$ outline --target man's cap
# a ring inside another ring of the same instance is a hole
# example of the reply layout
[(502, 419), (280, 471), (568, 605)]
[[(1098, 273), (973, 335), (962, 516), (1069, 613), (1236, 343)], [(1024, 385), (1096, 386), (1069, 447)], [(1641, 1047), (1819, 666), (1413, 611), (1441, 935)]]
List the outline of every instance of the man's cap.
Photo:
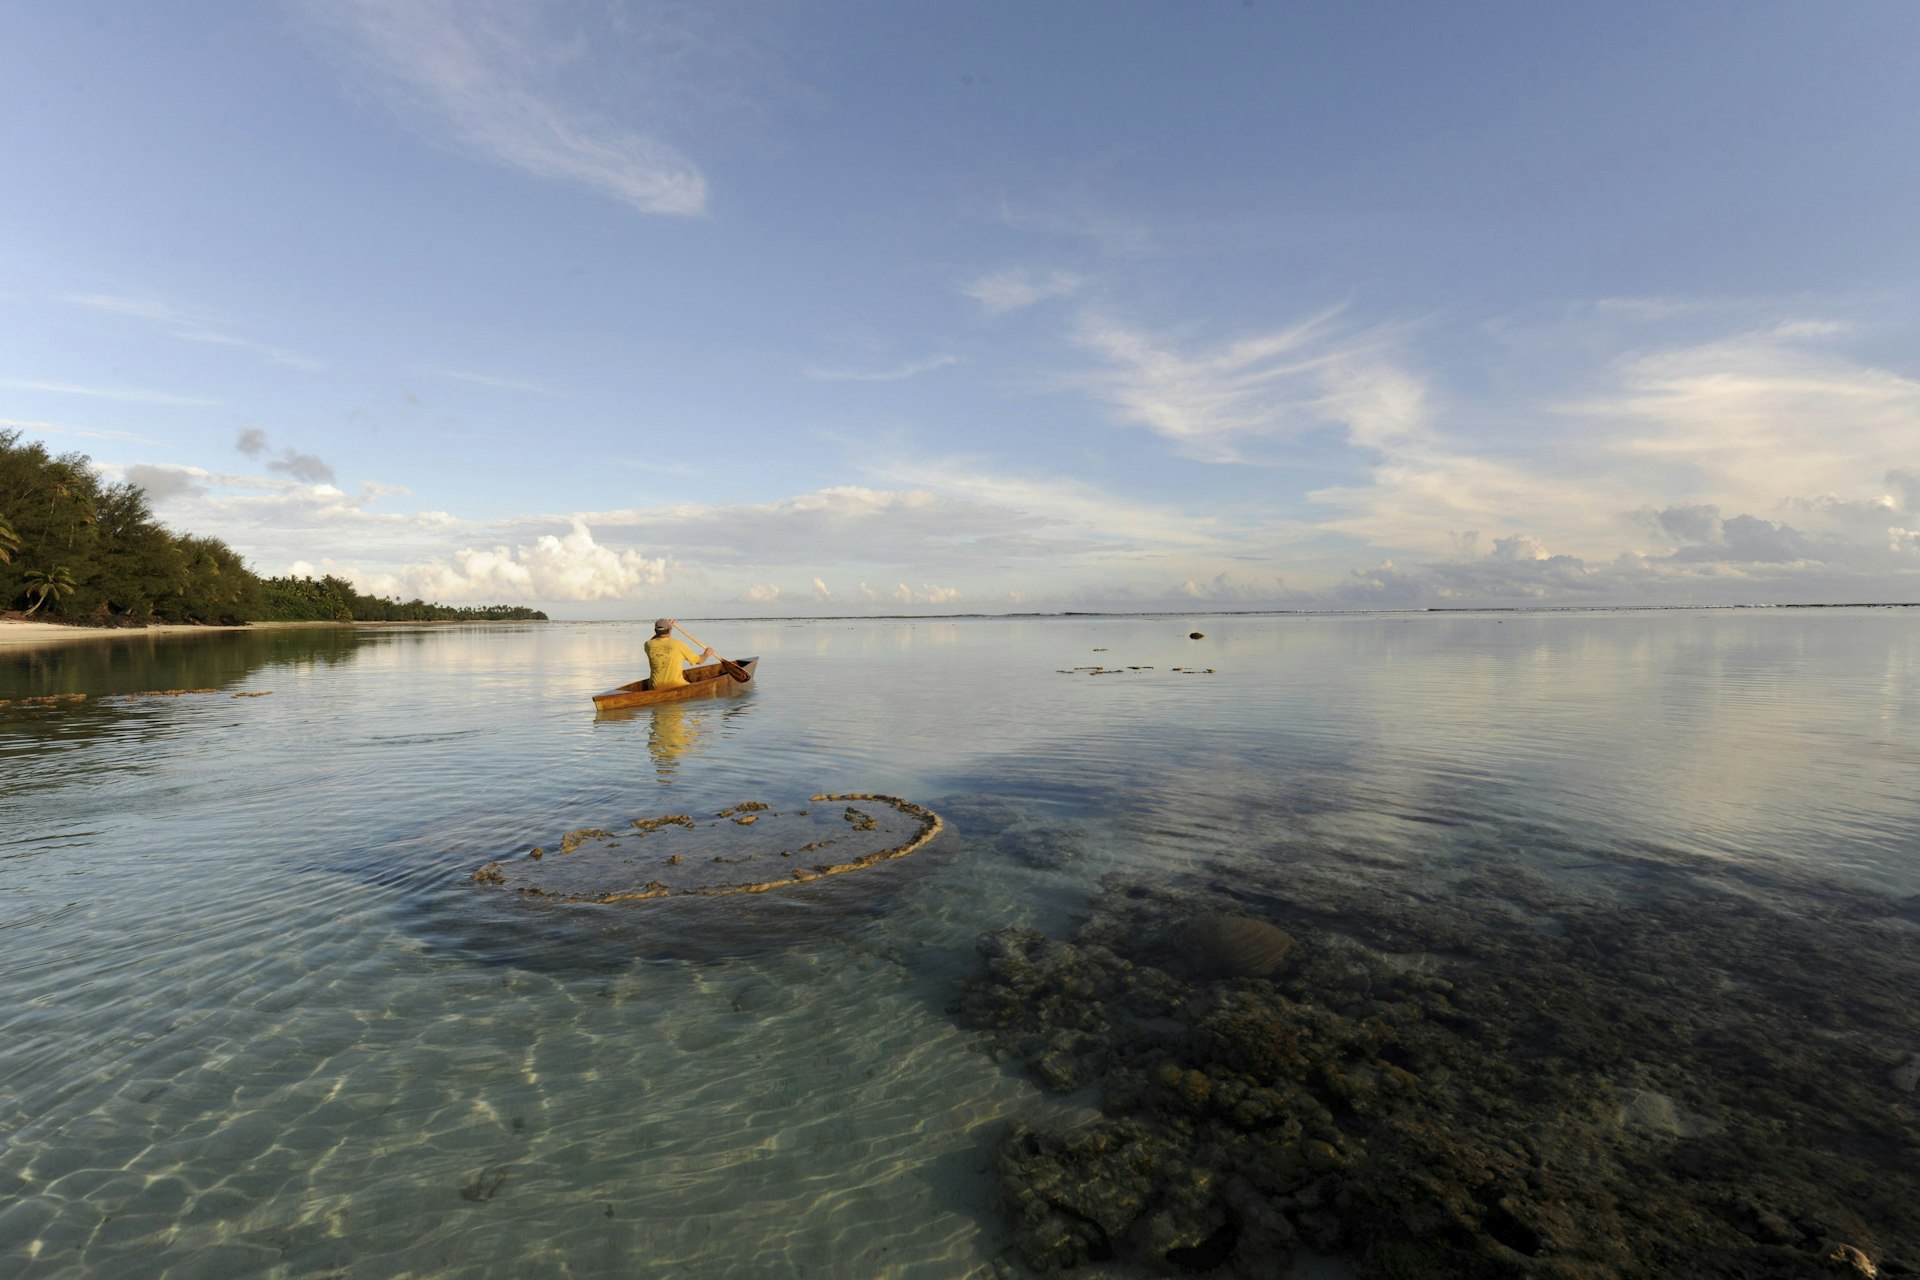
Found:
[(660, 618), (655, 620), (654, 627), (655, 631), (662, 634), (670, 632), (674, 624), (674, 620), (670, 618)]

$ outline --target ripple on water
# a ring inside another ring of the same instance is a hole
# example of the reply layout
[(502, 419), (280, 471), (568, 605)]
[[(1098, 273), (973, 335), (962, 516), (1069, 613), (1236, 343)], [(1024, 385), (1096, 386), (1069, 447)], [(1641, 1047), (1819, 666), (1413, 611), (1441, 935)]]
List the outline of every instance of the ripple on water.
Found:
[[(1920, 751), (1916, 642), (1902, 629), (1727, 617), (1211, 619), (1195, 643), (1184, 620), (728, 626), (764, 659), (752, 692), (678, 717), (596, 722), (587, 695), (630, 677), (639, 634), (613, 627), (391, 633), (304, 652), (298, 640), (227, 652), (219, 673), (100, 671), (104, 691), (246, 683), (275, 697), (154, 700), (8, 719), (0, 736), (0, 886), (11, 987), (0, 1007), (0, 1273), (38, 1275), (206, 1273), (531, 1274), (967, 1274), (1008, 1242), (984, 1165), (1009, 1122), (1060, 1110), (985, 1055), (947, 1013), (983, 934), (1014, 923), (1065, 934), (1107, 877), (1229, 886), (1258, 872), (1283, 884), (1302, 858), (1382, 912), (1436, 910), (1475, 888), (1475, 867), (1498, 854), (1589, 909), (1647, 888), (1635, 855), (1722, 868), (1827, 868), (1874, 892), (1920, 895), (1915, 802), (1897, 766)], [(952, 831), (915, 857), (784, 898), (603, 907), (485, 904), (464, 880), (481, 863), (581, 825), (837, 790), (883, 790), (927, 801)], [(1545, 912), (1499, 915), (1529, 945), (1562, 945)], [(1151, 669), (1095, 679), (1055, 674), (1097, 658)], [(1465, 951), (1433, 946), (1404, 967), (1434, 973)], [(1217, 677), (1174, 676), (1203, 643)]]

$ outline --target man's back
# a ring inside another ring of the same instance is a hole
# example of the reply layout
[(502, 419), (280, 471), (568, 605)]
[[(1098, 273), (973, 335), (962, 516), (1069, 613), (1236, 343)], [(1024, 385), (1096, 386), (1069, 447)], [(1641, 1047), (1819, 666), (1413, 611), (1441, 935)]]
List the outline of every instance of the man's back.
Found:
[(656, 689), (686, 684), (683, 669), (685, 663), (692, 662), (697, 664), (701, 657), (700, 653), (672, 635), (657, 635), (645, 642), (644, 648), (648, 658), (650, 671), (650, 687)]

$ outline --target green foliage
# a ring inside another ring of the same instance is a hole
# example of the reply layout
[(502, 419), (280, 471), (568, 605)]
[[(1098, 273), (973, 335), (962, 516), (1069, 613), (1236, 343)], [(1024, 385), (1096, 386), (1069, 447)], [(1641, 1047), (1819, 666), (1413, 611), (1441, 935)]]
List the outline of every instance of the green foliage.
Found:
[(23, 443), (18, 430), (0, 430), (0, 595), (0, 608), (82, 621), (242, 623), (257, 620), (302, 621), (451, 621), (546, 620), (545, 613), (517, 606), (457, 607), (361, 595), (338, 577), (261, 579), (220, 539), (171, 532), (156, 521), (144, 491), (132, 483), (103, 484), (84, 454), (53, 455), (40, 443)]
[(50, 599), (54, 600), (57, 608), (58, 601), (75, 590), (75, 582), (70, 570), (64, 564), (50, 569), (28, 571), (25, 576), (28, 585), (26, 594), (34, 600), (33, 606), (26, 611), (29, 617)]
[(328, 576), (316, 581), (309, 577), (278, 577), (265, 579), (261, 585), (264, 612), (261, 617), (275, 621), (353, 621), (352, 586), (339, 578)]
[(476, 607), (459, 607), (428, 603), (416, 598), (410, 602), (355, 593), (350, 583), (331, 575), (315, 580), (309, 577), (267, 578), (261, 583), (265, 618), (283, 621), (316, 620), (398, 622), (548, 620), (543, 612), (521, 606), (495, 605)]

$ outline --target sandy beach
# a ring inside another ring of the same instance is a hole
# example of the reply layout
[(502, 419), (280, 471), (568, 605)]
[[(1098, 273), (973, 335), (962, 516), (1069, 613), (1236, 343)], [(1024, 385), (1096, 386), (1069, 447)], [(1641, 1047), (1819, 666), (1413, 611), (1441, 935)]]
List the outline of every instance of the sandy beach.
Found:
[(160, 624), (143, 627), (122, 628), (90, 627), (0, 618), (0, 650), (81, 641), (179, 633), (200, 633), (297, 627), (331, 627), (356, 624), (328, 622), (266, 622), (237, 626), (220, 626), (185, 624)]

